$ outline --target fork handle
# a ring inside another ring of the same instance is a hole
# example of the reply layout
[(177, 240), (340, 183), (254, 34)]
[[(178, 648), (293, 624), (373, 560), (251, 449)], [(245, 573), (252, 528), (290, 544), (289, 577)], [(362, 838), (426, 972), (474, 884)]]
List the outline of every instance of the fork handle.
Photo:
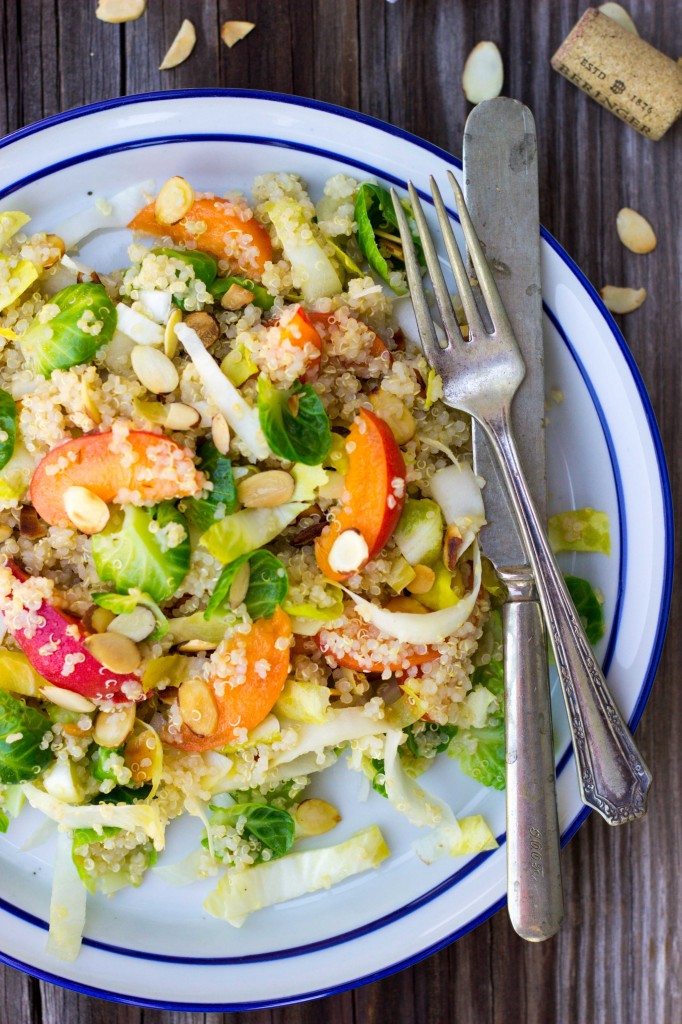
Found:
[(511, 428), (510, 411), (508, 406), (480, 420), (498, 458), (519, 523), (535, 579), (543, 612), (554, 650), (559, 678), (568, 714), (578, 769), (578, 779), (583, 802), (596, 810), (613, 826), (644, 816), (651, 776), (609, 692), (548, 541), (527, 486)]
[(532, 574), (527, 566), (498, 568), (498, 572), (507, 587), (508, 597), (503, 609), (505, 703), (508, 911), (514, 930), (526, 940), (539, 942), (558, 932), (563, 916), (563, 898), (560, 861), (560, 837), (556, 806), (554, 752), (546, 639), (542, 615)]

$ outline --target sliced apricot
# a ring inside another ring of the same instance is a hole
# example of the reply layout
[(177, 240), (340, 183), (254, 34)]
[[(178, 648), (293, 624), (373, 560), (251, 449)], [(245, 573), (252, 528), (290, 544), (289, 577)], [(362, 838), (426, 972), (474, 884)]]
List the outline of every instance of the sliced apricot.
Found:
[(200, 490), (204, 482), (201, 474), (196, 470), (191, 454), (170, 438), (145, 431), (107, 431), (64, 441), (51, 450), (41, 461), (34, 472), (30, 487), (31, 502), (40, 516), (50, 525), (67, 527), (71, 525), (64, 506), (64, 493), (72, 486), (83, 486), (106, 502), (140, 505), (194, 495)]
[(228, 262), (232, 268), (240, 269), (249, 276), (261, 276), (266, 263), (272, 259), (272, 246), (268, 232), (253, 216), (245, 221), (238, 215), (233, 204), (217, 197), (204, 197), (195, 201), (185, 216), (175, 224), (162, 224), (155, 217), (155, 203), (151, 203), (138, 212), (128, 226), (131, 230), (158, 237), (169, 237), (176, 243), (184, 244)]
[[(287, 342), (293, 347), (303, 349), (308, 348), (309, 357), (306, 371), (303, 376), (305, 380), (314, 379), (318, 373), (322, 349), (322, 337), (311, 321), (310, 317), (300, 305), (290, 312), (286, 311), (281, 319), (268, 322), (265, 326), (278, 329), (280, 339)], [(310, 352), (312, 348), (316, 350), (317, 355)]]
[(331, 523), (316, 540), (315, 549), (317, 564), (326, 577), (336, 581), (349, 578), (353, 573), (340, 573), (331, 568), (329, 557), (332, 547), (341, 533), (348, 530), (358, 530), (368, 546), (368, 562), (381, 551), (397, 525), (404, 504), (406, 468), (402, 454), (388, 425), (371, 411), (362, 408), (352, 427), (345, 444), (350, 464), (345, 482), (346, 500), (337, 510)]
[[(332, 338), (337, 334), (343, 333), (344, 329), (343, 323), (338, 321), (335, 313), (309, 312), (307, 315), (311, 323), (317, 328), (322, 328), (323, 342), (327, 337)], [(364, 324), (362, 324), (371, 334), (371, 339), (366, 359), (380, 357), (386, 355), (389, 366), (391, 359), (389, 349), (380, 337)]]
[(248, 634), (235, 633), (218, 649), (217, 664), (225, 667), (224, 675), (218, 671), (208, 682), (213, 686), (218, 714), (217, 728), (209, 737), (195, 734), (184, 722), (178, 729), (167, 729), (163, 736), (164, 742), (189, 752), (199, 752), (221, 748), (236, 741), (244, 729), (249, 731), (262, 722), (271, 711), (281, 692), (289, 672), (291, 625), (288, 615), (278, 606), (271, 618), (255, 620)]

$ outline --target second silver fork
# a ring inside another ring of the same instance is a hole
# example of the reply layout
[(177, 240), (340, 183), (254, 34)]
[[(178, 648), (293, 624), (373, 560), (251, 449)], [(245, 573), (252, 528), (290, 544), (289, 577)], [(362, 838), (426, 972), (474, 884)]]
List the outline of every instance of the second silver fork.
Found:
[(431, 177), (431, 190), (447, 253), (469, 328), (469, 341), (463, 340), (441, 266), (416, 189), (408, 182), (411, 204), (447, 343), (440, 345), (422, 283), (422, 277), (405, 211), (395, 190), (391, 190), (399, 225), (410, 292), (425, 356), (442, 379), (445, 403), (469, 414), (484, 428), (499, 462), (533, 571), (555, 658), (569, 720), (578, 769), (578, 779), (583, 802), (598, 811), (610, 824), (620, 824), (643, 816), (652, 778), (611, 696), (553, 554), (528, 489), (512, 433), (510, 412), (512, 400), (526, 372), (522, 356), (454, 174), (448, 172), (469, 254), (492, 329), (488, 329), (479, 310), (438, 186)]

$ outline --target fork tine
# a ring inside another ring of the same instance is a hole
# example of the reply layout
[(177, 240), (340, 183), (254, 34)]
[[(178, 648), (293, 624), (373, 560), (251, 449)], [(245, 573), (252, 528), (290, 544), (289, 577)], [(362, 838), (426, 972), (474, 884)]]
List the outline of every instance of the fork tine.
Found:
[(421, 271), (406, 217), (396, 190), (392, 187), (391, 195), (396, 215), (403, 248), (403, 254), (409, 289), (421, 340), (423, 352), (429, 362), (434, 363), (442, 353), (424, 291), (422, 282)]
[(457, 288), (470, 331), (480, 336), (485, 330), (474, 296), (464, 262), (452, 229), (448, 213), (446, 209), (439, 189), (435, 179), (431, 177), (431, 189), (441, 231), (443, 236)]
[(413, 213), (435, 295), (443, 326), (451, 344), (461, 339), (460, 329), (455, 316), (451, 298), (441, 268), (440, 263), (426, 220), (418, 194), (412, 183), (408, 181), (408, 189)]
[(469, 255), (495, 331), (506, 329), (511, 331), (511, 326), (491, 270), (472, 222), (460, 187), (452, 172), (448, 170), (448, 177), (453, 190)]

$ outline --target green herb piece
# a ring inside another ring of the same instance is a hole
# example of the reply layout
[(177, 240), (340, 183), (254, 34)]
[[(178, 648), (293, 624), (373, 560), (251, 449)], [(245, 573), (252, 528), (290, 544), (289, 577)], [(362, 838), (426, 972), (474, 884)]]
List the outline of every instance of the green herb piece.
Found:
[(602, 606), (592, 586), (587, 580), (573, 576), (565, 576), (566, 585), (586, 632), (589, 641), (593, 646), (604, 636), (605, 626)]
[(245, 817), (244, 833), (253, 837), (264, 846), (271, 850), (275, 858), (279, 858), (288, 852), (293, 845), (295, 837), (295, 823), (293, 817), (285, 810), (261, 803), (243, 803), (220, 809), (214, 813), (211, 823), (230, 826), (236, 828), (240, 818)]
[(50, 728), (50, 721), (46, 716), (4, 690), (0, 690), (0, 782), (6, 785), (12, 785), (29, 780), (34, 781), (45, 769), (53, 758), (49, 745), (46, 750), (41, 747), (44, 735)]
[(129, 805), (144, 801), (149, 795), (152, 788), (150, 784), (145, 784), (136, 788), (120, 785), (116, 787), (107, 794), (101, 793), (94, 798), (92, 803), (97, 804), (127, 804)]
[[(357, 239), (361, 249), (371, 268), (383, 280), (390, 285), (397, 295), (406, 294), (407, 288), (390, 283), (395, 272), (404, 270), (404, 258), (397, 220), (390, 193), (382, 187), (366, 181), (360, 186), (355, 205), (355, 218), (357, 225)], [(423, 265), (423, 252), (418, 238), (413, 230), (413, 239), (419, 260)]]
[(415, 757), (430, 759), (447, 750), (453, 738), (458, 732), (457, 726), (448, 724), (444, 726), (434, 722), (425, 724), (423, 728), (416, 730), (416, 723), (405, 730), (407, 737), (406, 743), (397, 749), (402, 757), (406, 750)]
[(277, 390), (266, 376), (261, 375), (258, 380), (258, 408), (261, 427), (271, 449), (276, 455), (293, 462), (301, 462), (307, 465), (320, 465), (331, 451), (332, 440), (330, 423), (322, 402), (311, 385), (298, 382), (286, 390)]
[[(104, 531), (92, 537), (92, 552), (96, 570), (101, 580), (112, 582), (119, 592), (137, 588), (159, 603), (173, 595), (189, 572), (190, 556), (189, 534), (185, 518), (171, 502), (164, 502), (152, 508), (125, 506), (122, 512), (114, 513)], [(167, 545), (169, 528), (175, 525), (184, 529), (184, 538), (172, 548)]]
[[(114, 305), (101, 284), (83, 283), (66, 287), (50, 298), (50, 303), (59, 307), (59, 313), (46, 323), (41, 323), (37, 317), (21, 337), (20, 344), (35, 373), (48, 377), (57, 369), (65, 370), (74, 366), (90, 362), (101, 347), (111, 341), (116, 328), (117, 316)], [(88, 327), (99, 322), (102, 326), (97, 334), (88, 332), (79, 323)]]
[(228, 599), (236, 574), (243, 564), (248, 562), (250, 567), (249, 585), (244, 601), (250, 617), (254, 620), (261, 618), (270, 618), (278, 605), (282, 604), (288, 591), (288, 576), (282, 562), (267, 550), (259, 549), (238, 558), (224, 567), (203, 616), (208, 621), (221, 610)]
[(265, 311), (269, 311), (274, 303), (274, 298), (263, 285), (246, 278), (235, 276), (229, 276), (224, 278), (218, 278), (211, 284), (209, 289), (215, 301), (219, 304), (226, 293), (232, 285), (237, 285), (253, 294), (252, 304)]
[[(218, 271), (218, 263), (215, 258), (208, 254), (193, 250), (178, 250), (170, 248), (157, 248), (151, 251), (157, 255), (163, 255), (167, 257), (179, 260), (191, 266), (194, 271), (195, 278), (203, 282), (210, 292)], [(173, 301), (181, 309), (185, 310), (185, 299), (181, 296), (173, 295)]]
[(9, 820), (8, 816), (3, 812), (5, 811), (0, 810), (0, 833), (6, 833), (8, 829), (9, 825)]
[(213, 489), (203, 498), (189, 498), (182, 501), (180, 506), (191, 525), (205, 533), (213, 523), (233, 513), (238, 505), (237, 490), (230, 459), (220, 454), (212, 442), (206, 441), (199, 447), (197, 454), (199, 468), (213, 485)]
[(13, 456), (16, 442), (16, 403), (9, 393), (0, 388), (0, 470), (4, 468)]

